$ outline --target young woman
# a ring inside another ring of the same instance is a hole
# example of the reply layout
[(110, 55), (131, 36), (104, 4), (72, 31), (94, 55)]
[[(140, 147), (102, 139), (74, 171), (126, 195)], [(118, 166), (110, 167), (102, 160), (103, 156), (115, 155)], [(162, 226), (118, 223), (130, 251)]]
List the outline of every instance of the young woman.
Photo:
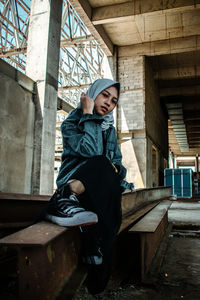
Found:
[(63, 147), (62, 162), (57, 181), (58, 189), (49, 202), (45, 218), (50, 221), (62, 226), (80, 226), (81, 234), (83, 241), (83, 251), (84, 261), (91, 266), (86, 283), (89, 290), (92, 294), (99, 293), (104, 289), (109, 277), (112, 245), (121, 223), (121, 193), (126, 189), (134, 190), (133, 184), (127, 183), (124, 179), (126, 175), (126, 170), (121, 162), (122, 158), (120, 150), (118, 145), (114, 125), (113, 110), (118, 102), (120, 91), (120, 83), (107, 79), (98, 79), (91, 85), (86, 94), (82, 93), (78, 107), (70, 113), (66, 120), (62, 123), (61, 128), (63, 139)]

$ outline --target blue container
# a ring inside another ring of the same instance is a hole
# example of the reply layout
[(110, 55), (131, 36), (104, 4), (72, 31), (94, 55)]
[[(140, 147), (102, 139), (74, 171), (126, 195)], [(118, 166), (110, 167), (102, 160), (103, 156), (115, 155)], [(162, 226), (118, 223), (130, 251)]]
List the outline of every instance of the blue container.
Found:
[(192, 169), (188, 168), (189, 169), (165, 169), (164, 172), (164, 182), (165, 186), (171, 186), (171, 191), (172, 195), (176, 195), (178, 199), (179, 198), (192, 198)]

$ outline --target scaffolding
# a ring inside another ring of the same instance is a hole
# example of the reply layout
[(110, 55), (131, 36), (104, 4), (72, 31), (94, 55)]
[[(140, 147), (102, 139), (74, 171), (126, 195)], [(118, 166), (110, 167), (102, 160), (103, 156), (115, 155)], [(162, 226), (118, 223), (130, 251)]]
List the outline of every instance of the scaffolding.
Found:
[[(75, 107), (80, 98), (80, 94), (83, 90), (87, 89), (92, 82), (97, 79), (103, 77), (102, 65), (104, 54), (102, 50), (82, 21), (73, 7), (68, 0), (63, 0), (62, 19), (61, 31), (60, 50), (59, 75), (58, 82), (58, 96), (65, 101)], [(0, 0), (0, 57), (19, 70), (25, 73), (26, 67), (26, 55), (28, 39), (28, 32), (31, 4), (31, 0)]]
[[(104, 53), (98, 43), (90, 33), (82, 21), (73, 7), (68, 0), (63, 0), (62, 15), (60, 43), (60, 58), (59, 65), (58, 88), (58, 97), (69, 104), (69, 107), (75, 108), (79, 101), (81, 92), (86, 90), (94, 80), (103, 77), (103, 72), (102, 68)], [(0, 57), (18, 70), (24, 73), (26, 72), (26, 56), (28, 40), (29, 24), (31, 5), (31, 0), (0, 0)], [(62, 139), (60, 129), (60, 125), (66, 117), (67, 113), (61, 110), (57, 110), (57, 117), (56, 135), (55, 146), (55, 178), (57, 177), (57, 173), (60, 165), (62, 149)]]

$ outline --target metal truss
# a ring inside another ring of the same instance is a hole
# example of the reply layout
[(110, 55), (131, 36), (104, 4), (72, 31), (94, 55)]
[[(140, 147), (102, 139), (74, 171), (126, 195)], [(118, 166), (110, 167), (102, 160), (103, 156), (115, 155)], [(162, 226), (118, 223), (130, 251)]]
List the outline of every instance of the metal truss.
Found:
[[(91, 35), (73, 7), (68, 0), (63, 0), (62, 26), (61, 33), (60, 64), (59, 68), (58, 91), (58, 96), (75, 107), (80, 98), (80, 93), (89, 86), (92, 81), (103, 76), (102, 63), (104, 54), (98, 44)], [(26, 64), (26, 56), (28, 36), (28, 29), (30, 13), (31, 0), (0, 0), (0, 57), (4, 59), (13, 66), (23, 72), (25, 72)]]

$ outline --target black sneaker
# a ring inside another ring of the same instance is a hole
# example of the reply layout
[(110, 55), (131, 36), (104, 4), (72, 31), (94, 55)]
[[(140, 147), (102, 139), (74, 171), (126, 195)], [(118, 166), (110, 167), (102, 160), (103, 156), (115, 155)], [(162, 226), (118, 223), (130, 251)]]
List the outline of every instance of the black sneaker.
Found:
[(74, 226), (80, 226), (96, 224), (98, 222), (98, 218), (96, 214), (90, 211), (86, 211), (83, 207), (81, 207), (79, 202), (76, 196), (72, 194), (65, 198), (59, 198), (59, 194), (54, 194), (52, 198), (49, 203), (45, 217), (45, 219), (61, 226), (71, 227)]
[(103, 256), (100, 248), (99, 248), (95, 251), (97, 252), (93, 255), (82, 256), (82, 259), (84, 264), (97, 265), (101, 265), (103, 262)]
[[(103, 263), (103, 254), (101, 250), (101, 239), (96, 237), (95, 231), (93, 232), (87, 231), (89, 228), (80, 226), (79, 228), (81, 232), (82, 248), (82, 259), (83, 263), (91, 265), (99, 265)], [(92, 226), (90, 229), (92, 230)]]

